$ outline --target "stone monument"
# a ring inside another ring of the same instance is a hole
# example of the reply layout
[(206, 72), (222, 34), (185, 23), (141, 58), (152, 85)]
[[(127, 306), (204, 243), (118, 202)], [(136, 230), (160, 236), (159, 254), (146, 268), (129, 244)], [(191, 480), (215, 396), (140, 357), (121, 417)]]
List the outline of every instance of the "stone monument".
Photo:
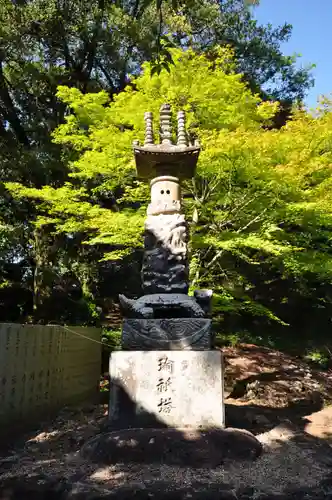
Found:
[(200, 149), (198, 142), (190, 144), (187, 137), (184, 111), (179, 111), (177, 117), (177, 143), (172, 142), (172, 122), (171, 107), (165, 103), (160, 109), (160, 144), (154, 142), (152, 112), (145, 113), (146, 131), (144, 145), (135, 142), (133, 146), (138, 178), (150, 180), (151, 198), (145, 223), (144, 254), (142, 269), (143, 296), (135, 300), (119, 296), (123, 317), (122, 350), (112, 353), (110, 360), (110, 396), (109, 417), (112, 422), (127, 422), (129, 426), (141, 427), (145, 425), (161, 424), (174, 428), (216, 428), (224, 426), (222, 361), (221, 352), (213, 349), (210, 313), (212, 290), (195, 291), (193, 296), (189, 296), (188, 225), (182, 210), (181, 181), (194, 176)]

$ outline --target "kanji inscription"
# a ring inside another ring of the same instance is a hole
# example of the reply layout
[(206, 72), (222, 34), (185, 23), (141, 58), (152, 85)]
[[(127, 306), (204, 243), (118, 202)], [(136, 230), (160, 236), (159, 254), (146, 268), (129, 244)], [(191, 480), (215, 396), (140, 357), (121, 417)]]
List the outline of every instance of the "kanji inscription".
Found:
[[(162, 393), (167, 395), (171, 392), (172, 380), (171, 376), (166, 375), (173, 375), (174, 362), (164, 355), (158, 359), (158, 366), (157, 371), (160, 372), (165, 373), (165, 376), (158, 379), (156, 386), (158, 393)], [(170, 414), (172, 407), (173, 409), (172, 396), (166, 397), (161, 397), (157, 405), (159, 413), (163, 413)]]
[(158, 371), (166, 371), (171, 374), (173, 373), (173, 366), (174, 362), (171, 360), (170, 360), (166, 355), (161, 357), (158, 359)]
[(158, 404), (158, 409), (159, 413), (164, 413), (169, 414), (171, 411), (173, 407), (172, 405), (172, 401), (171, 397), (167, 397), (169, 398), (161, 398)]

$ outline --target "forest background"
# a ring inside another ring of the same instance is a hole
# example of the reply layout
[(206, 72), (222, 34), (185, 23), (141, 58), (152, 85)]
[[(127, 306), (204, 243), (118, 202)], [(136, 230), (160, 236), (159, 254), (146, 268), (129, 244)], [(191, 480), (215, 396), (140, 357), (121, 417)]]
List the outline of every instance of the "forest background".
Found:
[(261, 26), (253, 17), (253, 5), (243, 0), (156, 0), (95, 0), (22, 0), (18, 1), (0, 0), (0, 321), (7, 322), (74, 324), (103, 324), (109, 341), (116, 341), (120, 318), (117, 307), (118, 295), (139, 296), (144, 216), (149, 196), (148, 186), (136, 180), (131, 141), (144, 137), (144, 111), (157, 113), (162, 102), (169, 102), (175, 110), (185, 109), (190, 136), (199, 138), (202, 148), (196, 177), (185, 185), (185, 208), (191, 231), (191, 288), (213, 288), (214, 327), (222, 344), (246, 341), (293, 350), (325, 365), (330, 359), (329, 335), (332, 315), (332, 192), (332, 105), (326, 97), (310, 112), (304, 109), (304, 97), (313, 84), (312, 67), (298, 68), (296, 57), (283, 54), (279, 46), (291, 36), (292, 26)]

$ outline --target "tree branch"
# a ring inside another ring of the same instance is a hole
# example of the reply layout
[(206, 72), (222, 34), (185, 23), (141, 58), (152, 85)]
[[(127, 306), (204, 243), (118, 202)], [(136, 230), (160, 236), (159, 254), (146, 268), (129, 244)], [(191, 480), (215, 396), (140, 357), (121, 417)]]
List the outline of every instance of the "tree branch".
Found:
[(111, 89), (110, 91), (112, 95), (115, 92), (115, 88), (112, 77), (100, 61), (97, 61), (97, 66), (101, 71), (105, 77), (109, 86), (111, 87)]
[(0, 61), (0, 100), (2, 101), (3, 105), (4, 118), (8, 121), (16, 136), (19, 142), (25, 146), (29, 148), (30, 146), (30, 142), (26, 133), (21, 123), (15, 108), (8, 90), (3, 72), (3, 63), (4, 62)]

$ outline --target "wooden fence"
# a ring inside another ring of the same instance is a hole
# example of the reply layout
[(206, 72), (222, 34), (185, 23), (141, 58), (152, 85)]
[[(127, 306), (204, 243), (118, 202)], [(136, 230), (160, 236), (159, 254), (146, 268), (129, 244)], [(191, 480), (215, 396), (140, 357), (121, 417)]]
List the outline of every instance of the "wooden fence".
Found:
[(79, 403), (96, 397), (99, 383), (101, 364), (101, 330), (97, 328), (50, 326), (10, 324), (0, 323), (0, 424), (2, 428), (19, 424), (36, 421), (43, 415), (50, 414), (64, 406)]

